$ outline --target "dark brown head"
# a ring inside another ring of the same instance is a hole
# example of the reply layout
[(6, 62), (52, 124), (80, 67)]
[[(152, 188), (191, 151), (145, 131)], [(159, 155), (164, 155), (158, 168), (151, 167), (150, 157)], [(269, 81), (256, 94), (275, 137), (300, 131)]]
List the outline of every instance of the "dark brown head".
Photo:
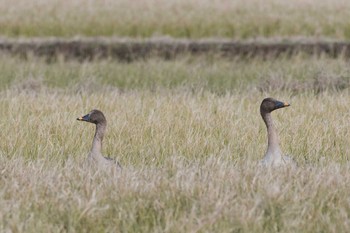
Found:
[(82, 121), (84, 121), (92, 123), (97, 125), (98, 124), (106, 124), (106, 119), (104, 115), (101, 111), (95, 109), (91, 111), (91, 112), (84, 116), (77, 118), (77, 120)]
[(269, 113), (277, 109), (286, 107), (290, 106), (290, 104), (286, 102), (282, 102), (272, 98), (265, 98), (262, 102), (260, 106), (260, 110), (261, 114), (264, 113)]

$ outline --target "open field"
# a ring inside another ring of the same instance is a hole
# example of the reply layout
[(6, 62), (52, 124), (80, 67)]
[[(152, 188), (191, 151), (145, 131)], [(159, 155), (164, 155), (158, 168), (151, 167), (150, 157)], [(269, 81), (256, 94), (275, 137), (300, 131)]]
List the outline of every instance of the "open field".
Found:
[(83, 0), (38, 0), (28, 1), (14, 0), (8, 5), (8, 1), (0, 0), (0, 35), (11, 37), (36, 37), (57, 36), (61, 37), (84, 36), (102, 36), (139, 37), (169, 36), (180, 38), (190, 38), (219, 37), (240, 39), (260, 37), (287, 37), (294, 36), (317, 37), (327, 37), (337, 39), (350, 39), (349, 11), (350, 2), (346, 0), (297, 0), (293, 1), (283, 0), (238, 0), (234, 1), (224, 0), (213, 1), (209, 0), (172, 0), (168, 1), (156, 0), (138, 0), (134, 1), (122, 0), (87, 1)]
[[(232, 1), (224, 0), (169, 0), (109, 0), (97, 1), (75, 0), (58, 0), (8, 1), (0, 0), (0, 125), (1, 129), (0, 152), (0, 232), (257, 232), (350, 232), (350, 87), (349, 44), (345, 44), (350, 37), (350, 2), (345, 0), (265, 0)], [(262, 99), (269, 96), (292, 103), (290, 107), (276, 111), (273, 115), (280, 137), (282, 150), (298, 163), (298, 167), (266, 168), (258, 165), (266, 149), (266, 129), (258, 111)], [(95, 126), (75, 119), (95, 108), (102, 110), (107, 118), (108, 126), (104, 141), (103, 154), (119, 161), (124, 168), (121, 172), (88, 169), (83, 164), (90, 148)], [(188, 45), (194, 39), (201, 41), (222, 41), (239, 42), (237, 48), (230, 44), (201, 48)], [(132, 41), (136, 43), (122, 47), (112, 47), (109, 40)], [(161, 40), (160, 45), (141, 47), (136, 41)], [(180, 48), (173, 42), (173, 38), (180, 38)], [(267, 49), (268, 42), (281, 42)], [(116, 62), (115, 57), (128, 62)], [(34, 38), (36, 44), (26, 43)], [(253, 40), (261, 44), (249, 45)], [(289, 41), (302, 41), (296, 45)], [(170, 50), (163, 50), (166, 43)], [(228, 56), (228, 48), (234, 56)]]
[[(350, 157), (350, 91), (350, 70), (348, 60), (299, 56), (271, 61), (261, 59), (241, 60), (226, 60), (213, 57), (201, 58), (185, 57), (169, 61), (153, 59), (131, 63), (117, 63), (112, 60), (101, 60), (92, 62), (60, 61), (48, 63), (39, 59), (24, 60), (2, 55), (0, 61), (0, 120), (2, 139), (0, 143), (0, 232), (79, 232), (322, 232), (349, 232)], [(267, 169), (256, 166), (266, 150), (266, 136), (265, 127), (259, 113), (259, 106), (262, 99), (268, 95), (291, 103), (291, 107), (273, 112), (283, 151), (291, 155), (300, 165), (296, 168)], [(108, 127), (103, 150), (105, 155), (118, 159), (124, 167), (123, 172), (114, 174), (86, 170), (81, 164), (89, 151), (94, 129), (93, 125), (74, 120), (94, 108), (100, 108), (107, 117)]]

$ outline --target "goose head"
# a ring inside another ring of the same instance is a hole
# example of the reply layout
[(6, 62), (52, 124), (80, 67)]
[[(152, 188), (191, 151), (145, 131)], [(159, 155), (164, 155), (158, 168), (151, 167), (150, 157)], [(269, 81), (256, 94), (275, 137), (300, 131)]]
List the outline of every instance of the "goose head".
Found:
[(281, 108), (287, 107), (291, 105), (290, 104), (286, 102), (279, 101), (273, 98), (265, 98), (262, 102), (260, 108), (260, 112), (263, 113), (270, 113), (275, 110)]
[(84, 121), (92, 123), (97, 125), (100, 124), (106, 124), (106, 119), (103, 113), (99, 110), (94, 109), (87, 114), (81, 117), (77, 118), (78, 121)]

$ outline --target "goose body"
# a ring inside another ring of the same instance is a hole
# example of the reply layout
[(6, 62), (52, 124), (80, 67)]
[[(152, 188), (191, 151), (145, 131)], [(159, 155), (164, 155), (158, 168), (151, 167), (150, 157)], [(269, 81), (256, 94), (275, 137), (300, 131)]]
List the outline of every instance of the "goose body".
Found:
[(272, 98), (265, 98), (262, 102), (260, 106), (260, 113), (265, 124), (267, 129), (268, 144), (266, 152), (262, 161), (260, 162), (264, 165), (268, 165), (277, 166), (285, 164), (295, 164), (295, 162), (289, 157), (283, 154), (279, 145), (279, 141), (277, 132), (272, 119), (271, 112), (278, 109), (290, 106), (290, 103), (282, 102)]
[(88, 155), (87, 161), (91, 164), (95, 164), (99, 167), (103, 167), (116, 166), (117, 168), (121, 168), (120, 164), (115, 160), (111, 158), (107, 157), (104, 157), (101, 152), (102, 148), (102, 143), (106, 129), (107, 123), (106, 119), (104, 115), (101, 111), (94, 109), (87, 114), (81, 117), (77, 118), (77, 120), (82, 121), (84, 121), (95, 124), (96, 126), (95, 134), (93, 140), (91, 149)]

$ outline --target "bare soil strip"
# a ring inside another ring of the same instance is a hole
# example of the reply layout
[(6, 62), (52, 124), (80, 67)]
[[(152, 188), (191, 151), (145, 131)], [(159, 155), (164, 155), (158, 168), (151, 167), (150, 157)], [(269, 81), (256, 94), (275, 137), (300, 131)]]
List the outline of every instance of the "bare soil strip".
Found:
[(150, 57), (158, 57), (166, 59), (172, 59), (180, 55), (201, 55), (212, 54), (230, 58), (233, 57), (252, 57), (275, 58), (282, 56), (291, 56), (302, 53), (318, 56), (325, 55), (332, 57), (344, 56), (345, 57), (350, 57), (350, 42), (346, 41), (322, 40), (299, 40), (301, 39), (281, 40), (265, 39), (245, 41), (240, 41), (217, 39), (194, 40), (161, 38), (141, 40), (133, 39), (107, 38), (86, 38), (70, 39), (43, 38), (39, 39), (4, 39), (0, 40), (0, 53), (18, 55), (24, 58), (35, 56), (44, 57), (48, 59), (54, 59), (60, 57), (67, 59), (90, 60), (104, 58), (112, 58), (124, 61), (132, 61), (138, 59), (144, 59)]

